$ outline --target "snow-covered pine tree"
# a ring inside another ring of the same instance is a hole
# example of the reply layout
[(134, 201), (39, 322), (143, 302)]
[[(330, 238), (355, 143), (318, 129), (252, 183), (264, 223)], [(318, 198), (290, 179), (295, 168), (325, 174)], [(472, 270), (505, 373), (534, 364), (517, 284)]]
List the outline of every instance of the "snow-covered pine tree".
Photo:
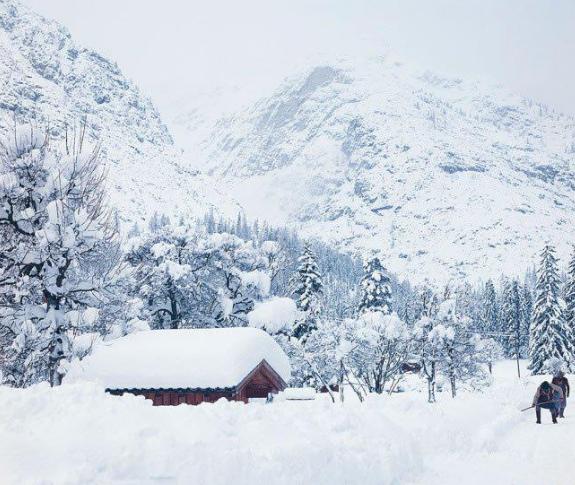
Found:
[(495, 287), (492, 280), (488, 280), (485, 284), (483, 291), (481, 304), (482, 306), (482, 311), (480, 329), (480, 333), (485, 336), (493, 336), (493, 334), (497, 332), (498, 328), (499, 313), (499, 309)]
[(504, 278), (502, 288), (500, 304), (500, 316), (499, 335), (498, 335), (505, 357), (510, 358), (512, 351), (511, 349), (510, 328), (514, 328), (514, 324), (520, 317), (518, 313), (518, 309), (514, 307), (517, 302), (517, 294), (513, 295), (512, 287), (514, 282), (508, 278)]
[(569, 339), (569, 331), (562, 319), (559, 297), (559, 278), (554, 248), (547, 243), (541, 254), (541, 259), (536, 286), (536, 297), (531, 327), (529, 353), (531, 362), (529, 368), (533, 374), (541, 374), (545, 372), (548, 360), (554, 358), (560, 359), (570, 366), (573, 358), (573, 344)]
[(527, 349), (528, 347), (528, 343), (530, 332), (531, 319), (533, 311), (533, 294), (531, 288), (526, 282), (521, 288), (521, 305), (523, 324), (527, 334)]
[(323, 291), (323, 286), (322, 277), (314, 254), (309, 244), (306, 244), (299, 259), (299, 264), (295, 280), (295, 288), (293, 293), (297, 298), (296, 303), (299, 310), (305, 312), (305, 317), (295, 323), (293, 331), (293, 336), (301, 340), (305, 340), (309, 334), (317, 328), (317, 319), (321, 311), (321, 304), (320, 302)]
[[(566, 284), (564, 290), (565, 306), (563, 314), (563, 319), (568, 337), (568, 339), (571, 343), (573, 347), (571, 352), (575, 351), (575, 247), (574, 249), (569, 264)], [(569, 365), (571, 371), (575, 371), (575, 355), (572, 355)]]
[(381, 263), (379, 258), (375, 257), (367, 261), (364, 266), (364, 275), (361, 282), (361, 298), (359, 306), (359, 314), (370, 311), (383, 313), (385, 315), (391, 314), (392, 308), (391, 283), (386, 270)]
[(527, 349), (528, 339), (527, 333), (528, 329), (524, 324), (523, 314), (521, 304), (521, 296), (519, 284), (516, 279), (506, 284), (502, 313), (505, 332), (507, 334), (505, 350), (507, 356), (516, 359), (518, 376), (521, 377), (520, 370), (519, 360), (524, 357)]

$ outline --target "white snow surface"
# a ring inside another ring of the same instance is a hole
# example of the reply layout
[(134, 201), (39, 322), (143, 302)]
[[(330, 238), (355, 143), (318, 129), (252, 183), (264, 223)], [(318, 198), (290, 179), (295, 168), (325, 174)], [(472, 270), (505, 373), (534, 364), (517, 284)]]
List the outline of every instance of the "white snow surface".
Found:
[(306, 387), (299, 388), (295, 387), (290, 387), (281, 392), (277, 399), (294, 400), (314, 400), (316, 397), (316, 391), (314, 388)]
[(209, 329), (154, 330), (137, 332), (115, 340), (100, 343), (88, 357), (72, 364), (65, 379), (66, 384), (82, 381), (91, 381), (110, 389), (136, 388), (140, 389), (159, 388), (220, 388), (237, 386), (263, 359), (267, 361), (286, 382), (290, 379), (290, 364), (287, 356), (273, 338), (261, 330), (253, 328), (219, 328)]
[(102, 484), (203, 483), (213, 485), (231, 483), (299, 484), (432, 485), (538, 485), (542, 483), (569, 485), (573, 483), (573, 457), (575, 453), (575, 419), (568, 405), (565, 419), (553, 426), (548, 411), (543, 411), (543, 425), (536, 425), (533, 411), (521, 413), (520, 409), (530, 405), (536, 386), (544, 377), (517, 379), (513, 362), (501, 362), (494, 366), (495, 384), (484, 393), (463, 392), (455, 399), (441, 392), (435, 405), (428, 404), (423, 389), (387, 396), (374, 396), (363, 403), (356, 402), (347, 389), (345, 404), (332, 404), (324, 394), (313, 401), (274, 402), (268, 405), (225, 402), (195, 406), (152, 407), (151, 402), (140, 397), (106, 395), (99, 387), (89, 383), (79, 383), (51, 389), (44, 383), (24, 390), (0, 387), (0, 482), (4, 485), (31, 483), (77, 484)]
[(271, 287), (271, 280), (269, 275), (264, 271), (258, 270), (248, 271), (249, 272), (240, 271), (239, 275), (243, 283), (247, 286), (252, 286), (258, 289), (261, 294), (265, 296), (269, 295)]
[(257, 302), (253, 311), (248, 314), (248, 318), (250, 326), (267, 330), (267, 332), (276, 333), (284, 329), (291, 329), (296, 321), (302, 314), (297, 308), (295, 301), (287, 297), (273, 297), (268, 300), (263, 302)]

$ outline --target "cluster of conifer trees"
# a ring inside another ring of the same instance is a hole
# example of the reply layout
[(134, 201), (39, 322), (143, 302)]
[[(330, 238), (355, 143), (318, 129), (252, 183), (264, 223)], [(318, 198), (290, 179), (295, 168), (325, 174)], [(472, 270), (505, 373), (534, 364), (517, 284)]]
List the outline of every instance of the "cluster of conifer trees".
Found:
[(0, 366), (2, 381), (20, 387), (45, 379), (57, 385), (65, 372), (67, 360), (85, 357), (100, 341), (147, 329), (250, 325), (249, 316), (255, 305), (275, 297), (292, 298), (300, 313), (291, 326), (273, 333), (292, 355), (297, 381), (324, 385), (334, 379), (354, 385), (358, 394), (383, 391), (386, 384), (395, 380), (403, 363), (416, 360), (429, 384), (430, 400), (434, 399), (435, 382), (438, 371), (450, 380), (453, 396), (459, 382), (478, 382), (483, 363), (490, 367), (498, 357), (529, 358), (531, 372), (539, 374), (559, 365), (575, 371), (575, 254), (562, 277), (552, 245), (545, 246), (537, 273), (529, 272), (523, 280), (503, 278), (497, 287), (491, 280), (476, 288), (465, 282), (438, 287), (414, 285), (389, 273), (378, 257), (359, 258), (344, 254), (317, 240), (304, 241), (293, 231), (255, 222), (250, 224), (242, 214), (234, 221), (216, 220), (212, 211), (201, 218), (180, 219), (173, 223), (167, 216), (155, 214), (145, 229), (134, 226), (124, 240), (112, 211), (105, 205), (104, 176), (97, 151), (48, 143), (47, 138), (29, 131), (17, 132), (0, 153)]

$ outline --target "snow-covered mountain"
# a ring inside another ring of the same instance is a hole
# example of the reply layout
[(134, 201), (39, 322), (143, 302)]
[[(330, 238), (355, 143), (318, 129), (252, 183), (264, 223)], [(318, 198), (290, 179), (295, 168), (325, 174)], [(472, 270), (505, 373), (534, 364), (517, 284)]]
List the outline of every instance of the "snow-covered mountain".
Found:
[(13, 131), (15, 118), (19, 123), (31, 123), (42, 130), (49, 126), (52, 136), (63, 137), (66, 126), (78, 125), (86, 118), (88, 144), (101, 143), (103, 155), (108, 170), (111, 201), (120, 211), (120, 218), (136, 222), (155, 210), (168, 213), (202, 213), (215, 205), (234, 214), (238, 212), (238, 207), (212, 187), (211, 182), (190, 168), (190, 163), (174, 145), (171, 136), (151, 102), (141, 94), (135, 85), (123, 76), (117, 65), (93, 51), (78, 46), (65, 29), (56, 22), (45, 19), (13, 0), (0, 0), (0, 136), (4, 137)]
[(418, 72), (389, 59), (341, 61), (315, 66), (291, 78), (268, 96), (242, 110), (238, 92), (218, 92), (193, 101), (198, 109), (180, 113), (171, 126), (179, 139), (194, 144), (186, 156), (177, 148), (154, 106), (124, 77), (116, 65), (95, 52), (78, 46), (62, 26), (38, 16), (14, 0), (0, 0), (0, 136), (9, 135), (16, 119), (49, 127), (54, 136), (63, 136), (66, 123), (73, 126), (86, 116), (89, 142), (100, 141), (108, 168), (111, 199), (124, 220), (138, 221), (154, 210), (170, 213), (201, 213), (213, 207), (230, 216), (240, 209), (229, 197), (233, 196), (251, 218), (261, 217), (275, 224), (286, 223), (352, 252), (381, 254), (391, 269), (415, 280), (427, 277), (440, 281), (459, 276), (481, 277), (524, 271), (546, 239), (557, 243), (562, 257), (575, 237), (571, 218), (575, 206), (573, 165), (575, 161), (575, 122), (540, 105), (489, 86)]
[[(318, 236), (344, 249), (363, 253), (380, 252), (391, 269), (416, 280), (428, 277), (440, 281), (465, 275), (472, 278), (524, 272), (547, 239), (559, 245), (561, 256), (575, 239), (573, 216), (575, 209), (575, 120), (499, 88), (438, 77), (428, 72), (419, 72), (387, 58), (363, 62), (345, 61), (316, 66), (289, 80), (268, 97), (246, 109), (219, 121), (205, 138), (203, 167), (213, 176), (224, 183), (250, 215), (293, 224), (307, 235)], [(189, 128), (200, 125), (197, 112)]]

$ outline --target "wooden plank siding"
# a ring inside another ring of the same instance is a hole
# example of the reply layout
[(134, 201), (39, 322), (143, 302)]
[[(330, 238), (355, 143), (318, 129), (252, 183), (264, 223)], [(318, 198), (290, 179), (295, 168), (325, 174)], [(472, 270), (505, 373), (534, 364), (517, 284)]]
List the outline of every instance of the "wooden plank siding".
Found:
[(184, 389), (106, 389), (111, 395), (122, 395), (126, 393), (143, 396), (152, 401), (153, 406), (161, 406), (186, 404), (195, 405), (205, 402), (213, 403), (222, 398), (230, 400), (248, 402), (250, 398), (266, 398), (269, 393), (276, 393), (285, 390), (286, 384), (276, 371), (263, 359), (236, 387), (225, 389), (196, 389), (192, 388)]

